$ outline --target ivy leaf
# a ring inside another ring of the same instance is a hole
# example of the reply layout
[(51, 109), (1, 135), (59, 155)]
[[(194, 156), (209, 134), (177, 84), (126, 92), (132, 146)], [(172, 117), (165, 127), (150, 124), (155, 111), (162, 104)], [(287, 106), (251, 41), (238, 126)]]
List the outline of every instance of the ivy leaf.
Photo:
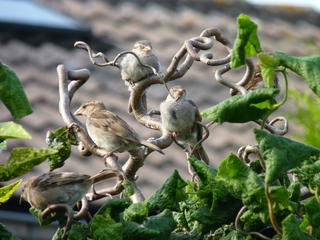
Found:
[(289, 170), (297, 167), (301, 165), (303, 161), (308, 160), (312, 156), (320, 156), (320, 149), (315, 148), (286, 138), (285, 137), (273, 135), (261, 130), (255, 129), (254, 132), (257, 141), (259, 145), (259, 150), (265, 162), (266, 167), (266, 171), (265, 182), (270, 184), (279, 178)]
[(13, 234), (5, 227), (6, 226), (0, 223), (0, 239), (7, 240), (20, 240), (20, 239), (14, 236), (13, 235)]
[(35, 166), (41, 163), (47, 159), (51, 155), (56, 153), (56, 150), (49, 149), (43, 148), (16, 148), (11, 151), (11, 154), (6, 164), (0, 164), (0, 181), (7, 181), (11, 179), (15, 178), (24, 174), (30, 170)]
[(249, 19), (251, 18), (241, 13), (237, 19), (237, 34), (232, 51), (231, 56), (231, 68), (236, 68), (241, 66), (245, 64), (245, 59), (252, 56), (257, 53), (261, 52), (260, 42), (257, 35), (257, 25)]
[(57, 129), (49, 134), (47, 138), (47, 143), (50, 149), (53, 149), (57, 151), (57, 153), (49, 157), (49, 161), (50, 171), (63, 166), (66, 159), (68, 159), (71, 153), (71, 146), (72, 144), (76, 144), (76, 138), (72, 131), (69, 130), (67, 126), (65, 126)]
[(26, 130), (19, 124), (18, 124), (11, 121), (9, 122), (4, 122), (0, 123), (0, 139), (6, 139), (10, 138), (17, 139), (30, 139), (32, 138)]
[(144, 227), (151, 229), (156, 230), (160, 232), (160, 235), (157, 237), (153, 239), (155, 240), (164, 240), (168, 239), (171, 233), (175, 228), (176, 226), (176, 222), (175, 222), (171, 211), (167, 209), (161, 213), (157, 215), (149, 217), (147, 219), (144, 225)]
[(296, 216), (292, 214), (291, 214), (285, 218), (282, 222), (282, 229), (283, 231), (282, 240), (293, 240), (291, 239), (300, 240), (314, 240), (317, 239), (313, 237), (300, 229), (299, 226), (301, 223), (303, 221)]
[(183, 188), (187, 185), (185, 181), (180, 177), (180, 176), (176, 169), (174, 172), (158, 190), (150, 197), (148, 201), (149, 205), (149, 210), (150, 212), (159, 210), (168, 209), (174, 210), (177, 211), (179, 210), (179, 205), (178, 203), (186, 198)]
[(0, 188), (0, 203), (3, 203), (10, 199), (10, 198), (19, 185), (21, 183), (22, 179), (19, 180), (14, 182), (6, 186)]
[(261, 119), (271, 111), (267, 108), (260, 109), (257, 104), (265, 103), (266, 101), (270, 101), (271, 104), (275, 104), (276, 102), (273, 97), (275, 95), (279, 93), (279, 89), (269, 88), (261, 88), (250, 92), (244, 95), (238, 95), (230, 97), (219, 103), (218, 104), (203, 111), (201, 114), (206, 119), (220, 123), (226, 122), (237, 123), (242, 123), (256, 120)]
[(275, 83), (274, 84), (275, 76), (275, 69), (279, 64), (280, 62), (278, 58), (273, 55), (263, 52), (262, 52), (258, 54), (260, 64), (261, 72), (264, 83), (267, 88), (271, 88), (274, 87)]
[(264, 188), (263, 182), (259, 176), (252, 170), (247, 166), (235, 155), (232, 153), (219, 164), (217, 178), (220, 183), (227, 188), (229, 192), (233, 194), (236, 197), (240, 199), (245, 195), (251, 194), (254, 191), (258, 189)]
[(290, 56), (280, 52), (276, 52), (275, 55), (280, 61), (280, 65), (281, 65), (288, 68), (304, 78), (308, 85), (317, 96), (320, 96), (320, 67), (319, 69), (320, 61), (320, 55), (310, 56), (298, 57)]
[(0, 62), (0, 99), (5, 105), (11, 113), (14, 118), (21, 118), (27, 115), (32, 113), (32, 109), (30, 104), (23, 89), (23, 87), (18, 77), (9, 67), (5, 65)]
[(89, 224), (89, 230), (93, 239), (98, 240), (104, 240), (108, 239), (117, 240), (122, 240), (123, 238), (123, 227), (122, 223), (117, 223), (110, 217), (105, 217), (101, 215), (95, 215), (92, 219)]
[(143, 240), (158, 239), (156, 238), (160, 235), (160, 231), (143, 227), (138, 224), (134, 222), (123, 222), (123, 239), (126, 240), (135, 240), (140, 239), (138, 240)]
[(123, 219), (126, 221), (133, 221), (135, 222), (142, 223), (147, 216), (148, 214), (148, 202), (144, 201), (140, 202), (131, 204), (127, 209), (126, 208), (123, 214)]

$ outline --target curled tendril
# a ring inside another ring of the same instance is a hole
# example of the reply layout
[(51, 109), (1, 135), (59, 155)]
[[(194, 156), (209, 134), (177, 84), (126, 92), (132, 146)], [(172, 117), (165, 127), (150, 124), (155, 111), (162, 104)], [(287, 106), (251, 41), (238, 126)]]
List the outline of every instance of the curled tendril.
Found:
[(257, 145), (253, 146), (254, 145), (246, 145), (248, 146), (244, 146), (240, 147), (237, 153), (238, 157), (249, 166), (250, 162), (249, 155), (252, 154), (256, 154), (258, 157), (261, 167), (265, 170), (265, 164), (261, 156), (259, 149)]
[[(288, 125), (288, 121), (285, 117), (279, 116), (270, 121), (265, 123), (265, 129), (266, 129), (273, 134), (280, 135), (285, 135), (288, 131), (289, 127)], [(281, 128), (275, 127), (274, 124), (279, 121), (283, 122), (283, 127)], [(257, 120), (256, 123), (257, 123), (262, 126), (263, 122), (262, 120)]]

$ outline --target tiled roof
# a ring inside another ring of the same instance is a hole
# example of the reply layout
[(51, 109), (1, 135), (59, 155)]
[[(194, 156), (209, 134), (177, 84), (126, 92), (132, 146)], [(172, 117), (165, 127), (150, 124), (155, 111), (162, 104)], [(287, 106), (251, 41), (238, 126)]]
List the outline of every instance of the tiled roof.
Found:
[[(58, 112), (58, 84), (56, 72), (56, 66), (61, 63), (72, 69), (87, 68), (91, 70), (91, 78), (77, 93), (74, 99), (74, 110), (82, 102), (91, 99), (98, 99), (104, 101), (108, 108), (126, 119), (145, 139), (159, 133), (145, 128), (137, 123), (132, 116), (127, 113), (128, 92), (121, 79), (118, 70), (111, 67), (100, 68), (91, 65), (86, 52), (78, 49), (74, 49), (72, 43), (68, 42), (62, 46), (58, 43), (64, 39), (60, 37), (57, 41), (53, 38), (48, 39), (40, 45), (27, 43), (21, 39), (0, 40), (0, 59), (14, 70), (21, 79), (33, 106), (34, 113), (20, 121), (34, 138), (28, 141), (11, 141), (10, 146), (24, 145), (38, 147), (45, 147), (45, 136), (47, 131), (57, 128), (64, 124)], [(231, 15), (219, 10), (210, 9), (206, 14), (185, 5), (173, 11), (167, 7), (151, 3), (143, 7), (128, 1), (123, 1), (119, 4), (114, 4), (110, 1), (95, 0), (91, 1), (67, 0), (51, 1), (37, 0), (40, 2), (64, 13), (88, 22), (92, 27), (92, 31), (96, 38), (116, 47), (105, 52), (107, 56), (114, 57), (119, 51), (130, 49), (136, 40), (147, 39), (151, 41), (163, 67), (167, 66), (173, 56), (186, 39), (199, 35), (202, 30), (209, 27), (217, 27), (232, 41), (235, 36), (236, 24), (235, 9), (230, 6), (233, 10)], [(274, 17), (267, 21), (257, 16), (253, 18), (259, 25), (259, 33), (263, 48), (267, 50), (279, 50), (294, 55), (306, 55), (311, 48), (302, 41), (313, 40), (320, 42), (320, 34), (318, 26), (302, 20), (295, 24), (287, 22), (280, 18)], [(144, 193), (148, 196), (170, 175), (175, 167), (184, 176), (188, 176), (186, 171), (187, 167), (184, 153), (177, 147), (173, 145), (165, 150), (166, 156), (154, 153), (147, 158), (145, 164), (138, 172), (139, 177), (138, 181)], [(186, 87), (189, 96), (194, 100), (201, 110), (219, 102), (229, 96), (229, 91), (214, 80), (213, 75), (214, 68), (202, 65), (196, 62), (184, 78), (176, 81)], [(255, 143), (251, 131), (254, 124), (224, 124), (213, 129), (210, 136), (205, 145), (214, 166), (232, 151), (236, 152), (239, 146)], [(103, 166), (102, 160), (96, 157), (82, 158), (74, 148), (73, 154), (62, 169), (92, 174), (98, 172)], [(153, 86), (148, 92), (150, 108), (158, 108), (159, 104), (167, 94), (164, 86)], [(226, 51), (217, 43), (212, 54), (216, 56), (224, 56)], [(301, 88), (305, 87), (302, 81), (298, 81), (296, 76), (292, 74), (290, 81)], [(47, 171), (47, 164), (42, 164), (32, 172), (37, 174)], [(9, 113), (1, 106), (1, 121), (10, 119)], [(239, 71), (235, 71), (226, 76), (235, 80), (239, 80)], [(96, 51), (102, 51), (101, 44), (94, 45)], [(126, 159), (126, 154), (120, 154), (122, 162)]]

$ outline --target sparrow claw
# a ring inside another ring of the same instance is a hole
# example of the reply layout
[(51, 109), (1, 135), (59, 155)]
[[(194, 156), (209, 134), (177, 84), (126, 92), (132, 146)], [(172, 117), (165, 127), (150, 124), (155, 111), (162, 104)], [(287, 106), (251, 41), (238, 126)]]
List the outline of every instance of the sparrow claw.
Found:
[(76, 132), (80, 132), (80, 130), (81, 130), (79, 125), (77, 123), (73, 122), (70, 124), (69, 124), (67, 128), (69, 129), (67, 130), (72, 130)]

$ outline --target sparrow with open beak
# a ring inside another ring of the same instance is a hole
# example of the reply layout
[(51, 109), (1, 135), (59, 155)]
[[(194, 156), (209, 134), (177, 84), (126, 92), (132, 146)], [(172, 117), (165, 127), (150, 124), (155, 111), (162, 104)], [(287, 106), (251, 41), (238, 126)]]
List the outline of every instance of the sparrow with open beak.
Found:
[(81, 105), (78, 109), (74, 114), (77, 116), (86, 116), (86, 126), (88, 133), (90, 137), (97, 146), (103, 148), (109, 152), (109, 156), (115, 152), (121, 152), (135, 150), (140, 147), (144, 146), (152, 150), (158, 151), (163, 154), (162, 150), (155, 145), (146, 141), (141, 141), (137, 133), (121, 118), (117, 115), (107, 110), (102, 102), (96, 101), (90, 101)]
[[(190, 144), (190, 148), (193, 149), (196, 144), (202, 139), (202, 126), (196, 122), (201, 122), (202, 118), (201, 117), (198, 109), (194, 102), (186, 98), (186, 90), (179, 86), (175, 86), (169, 89), (169, 93), (165, 101), (160, 104), (160, 109), (162, 125), (163, 130), (169, 132), (172, 136), (178, 143), (183, 145)], [(198, 144), (194, 152), (195, 157), (204, 161), (208, 163), (209, 161), (208, 157), (201, 144)]]

